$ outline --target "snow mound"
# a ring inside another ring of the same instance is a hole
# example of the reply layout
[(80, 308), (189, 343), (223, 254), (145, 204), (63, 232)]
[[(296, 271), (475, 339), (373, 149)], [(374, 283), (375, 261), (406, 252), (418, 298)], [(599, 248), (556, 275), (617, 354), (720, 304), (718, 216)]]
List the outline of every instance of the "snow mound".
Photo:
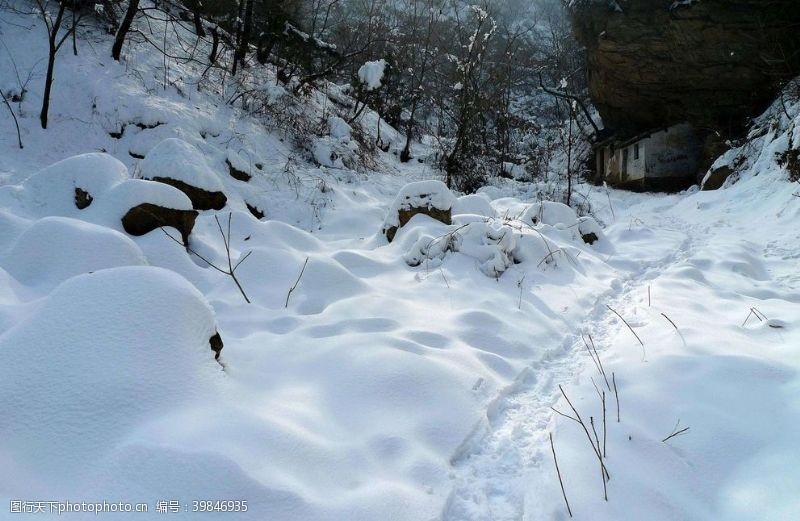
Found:
[(145, 179), (164, 178), (172, 179), (209, 192), (221, 192), (224, 188), (219, 178), (206, 162), (202, 153), (192, 145), (178, 138), (170, 138), (162, 141), (151, 150), (139, 165), (138, 170), (141, 177)]
[(578, 218), (574, 210), (565, 204), (551, 201), (543, 201), (532, 204), (524, 213), (519, 220), (532, 226), (536, 226), (541, 224), (553, 226), (562, 229), (575, 226), (578, 222)]
[(463, 215), (467, 214), (485, 217), (495, 217), (496, 213), (490, 202), (490, 200), (485, 194), (472, 194), (460, 197), (455, 202), (452, 209), (453, 215)]
[[(0, 433), (6, 454), (12, 454), (19, 474), (53, 481), (59, 472), (89, 468), (109, 445), (122, 438), (137, 424), (213, 392), (220, 371), (209, 345), (209, 338), (216, 331), (214, 313), (201, 294), (182, 277), (166, 270), (150, 267), (120, 267), (75, 277), (58, 286), (35, 314), (0, 337), (0, 350), (3, 360), (0, 370), (0, 418)], [(0, 490), (13, 490), (16, 485), (12, 473), (0, 475)]]
[(110, 155), (99, 153), (90, 153), (70, 157), (44, 168), (26, 180), (21, 187), (29, 198), (33, 212), (39, 215), (73, 216), (79, 211), (75, 203), (76, 189), (82, 189), (95, 199), (113, 186), (127, 179), (129, 175), (126, 166)]
[(9, 253), (2, 261), (2, 266), (21, 283), (49, 290), (64, 281), (77, 275), (113, 267), (132, 265), (146, 265), (146, 260), (140, 248), (128, 237), (116, 231), (74, 219), (59, 217), (46, 217), (36, 222), (19, 237)]

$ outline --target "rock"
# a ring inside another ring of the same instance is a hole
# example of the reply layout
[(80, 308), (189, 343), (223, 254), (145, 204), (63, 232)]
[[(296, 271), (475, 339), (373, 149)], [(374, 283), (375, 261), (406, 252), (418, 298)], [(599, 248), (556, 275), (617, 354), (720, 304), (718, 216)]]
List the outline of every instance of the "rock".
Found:
[(249, 203), (245, 203), (247, 208), (253, 216), (260, 220), (261, 219), (265, 216), (265, 212), (261, 211), (258, 207), (254, 206)]
[(171, 138), (162, 141), (150, 150), (145, 158), (138, 167), (142, 178), (159, 182), (173, 186), (187, 195), (192, 202), (193, 208), (200, 210), (219, 210), (225, 206), (227, 199), (222, 191), (223, 187), (221, 182), (213, 170), (208, 166), (202, 153), (195, 147), (181, 139)]
[(584, 234), (581, 236), (583, 241), (587, 244), (591, 245), (595, 243), (598, 239), (597, 235), (595, 233), (591, 232), (590, 233)]
[(215, 354), (215, 359), (219, 359), (222, 350), (224, 346), (223, 341), (218, 331), (214, 335), (209, 338), (209, 342), (211, 349)]
[(230, 159), (226, 159), (226, 163), (228, 167), (230, 176), (237, 180), (245, 182), (249, 182), (252, 176), (248, 173), (242, 170), (240, 170), (234, 167), (231, 162)]
[(93, 197), (86, 191), (78, 187), (75, 187), (75, 206), (79, 209), (84, 209), (88, 207), (93, 202)]
[(122, 225), (126, 232), (135, 236), (143, 235), (164, 226), (172, 227), (179, 231), (184, 245), (188, 245), (188, 239), (194, 225), (198, 212), (194, 210), (182, 210), (163, 207), (150, 203), (142, 203), (130, 209), (122, 218)]
[(389, 242), (393, 240), (398, 229), (408, 223), (414, 215), (424, 214), (445, 224), (452, 224), (452, 209), (456, 199), (444, 183), (440, 181), (420, 181), (406, 185), (396, 197), (385, 219), (383, 231)]
[(191, 185), (179, 180), (166, 177), (155, 176), (149, 179), (154, 181), (163, 183), (174, 187), (186, 194), (192, 202), (193, 209), (202, 210), (218, 210), (223, 209), (227, 202), (227, 198), (223, 192), (219, 191), (208, 191)]
[(792, 182), (800, 181), (800, 150), (794, 148), (790, 148), (778, 158), (778, 163), (786, 169), (789, 175), (789, 180)]
[(724, 164), (724, 166), (710, 170), (702, 182), (701, 189), (705, 191), (716, 190), (722, 187), (724, 183), (733, 172), (730, 166)]
[(597, 2), (582, 0), (573, 3), (572, 16), (577, 37), (587, 50), (590, 95), (607, 128), (633, 134), (683, 121), (691, 122), (696, 128), (716, 130), (730, 136), (741, 132), (749, 119), (761, 113), (777, 94), (780, 84), (800, 73), (800, 11), (795, 0), (704, 0), (697, 2), (676, 2), (672, 0), (628, 0), (624, 2)]

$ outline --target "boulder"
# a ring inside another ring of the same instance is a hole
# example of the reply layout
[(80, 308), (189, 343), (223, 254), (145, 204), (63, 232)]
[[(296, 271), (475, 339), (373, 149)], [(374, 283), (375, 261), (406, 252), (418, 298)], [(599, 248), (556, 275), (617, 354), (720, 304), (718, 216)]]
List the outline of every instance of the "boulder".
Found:
[(221, 336), (218, 331), (209, 338), (209, 342), (211, 349), (215, 354), (215, 359), (219, 359), (222, 350), (224, 346)]
[(192, 202), (193, 209), (202, 210), (219, 210), (225, 207), (228, 199), (222, 191), (210, 191), (199, 188), (189, 184), (183, 181), (167, 177), (155, 176), (151, 178), (151, 180), (169, 185), (174, 187), (186, 194)]
[(452, 209), (455, 203), (456, 199), (446, 185), (440, 181), (431, 180), (411, 183), (405, 186), (398, 194), (388, 212), (383, 227), (383, 232), (390, 243), (399, 229), (410, 221), (412, 217), (418, 214), (424, 214), (445, 224), (452, 224)]
[(128, 211), (122, 218), (122, 225), (126, 232), (135, 236), (143, 235), (164, 226), (172, 227), (179, 231), (184, 245), (188, 245), (188, 239), (198, 215), (198, 211), (168, 208), (149, 203), (141, 203)]
[(139, 165), (139, 171), (142, 178), (170, 185), (185, 193), (192, 202), (193, 208), (200, 210), (219, 210), (225, 206), (227, 199), (223, 191), (222, 183), (206, 162), (201, 152), (189, 143), (177, 138), (170, 138), (162, 141), (151, 150)]

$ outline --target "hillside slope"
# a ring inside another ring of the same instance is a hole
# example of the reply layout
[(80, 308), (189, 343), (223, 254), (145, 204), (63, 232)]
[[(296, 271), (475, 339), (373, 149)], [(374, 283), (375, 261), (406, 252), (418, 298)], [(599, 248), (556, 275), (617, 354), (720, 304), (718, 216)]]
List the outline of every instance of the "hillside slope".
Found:
[[(122, 64), (107, 57), (111, 37), (88, 28), (77, 56), (59, 56), (50, 129), (38, 128), (43, 30), (35, 16), (3, 14), (0, 78), (11, 91), (33, 70), (24, 101), (17, 105), (25, 148), (18, 149), (11, 119), (0, 119), (0, 390), (0, 501), (52, 501), (145, 503), (149, 513), (107, 513), (117, 519), (158, 519), (157, 505), (175, 503), (182, 519), (323, 520), (529, 520), (566, 518), (547, 435), (553, 433), (567, 493), (577, 519), (786, 519), (797, 507), (796, 418), (800, 380), (800, 283), (796, 271), (800, 199), (774, 151), (789, 148), (797, 107), (740, 152), (755, 161), (736, 161), (738, 182), (716, 192), (691, 191), (671, 196), (633, 194), (578, 185), (595, 217), (580, 217), (562, 204), (538, 201), (543, 186), (508, 181), (470, 196), (449, 193), (440, 183), (406, 184), (439, 176), (424, 162), (402, 165), (394, 159), (396, 133), (381, 126), (391, 151), (365, 155), (359, 132), (375, 138), (377, 118), (370, 110), (354, 129), (332, 116), (347, 97), (334, 84), (299, 99), (277, 85), (270, 69), (249, 78), (314, 129), (303, 138), (274, 118), (250, 115), (225, 103), (235, 92), (196, 87), (196, 64), (163, 61), (145, 42), (132, 43)], [(603, 387), (580, 336), (592, 335), (607, 373), (614, 372), (620, 400), (620, 424), (607, 387), (609, 502), (603, 502), (600, 470), (581, 429), (549, 408), (571, 412), (559, 398), (559, 383), (583, 415), (601, 418), (592, 379)], [(227, 197), (221, 210), (199, 210), (185, 248), (172, 226), (133, 236), (123, 222), (126, 212), (143, 202), (178, 212), (192, 212), (193, 201), (178, 188), (143, 178), (182, 179)], [(398, 223), (404, 185), (410, 198), (444, 201), (453, 224), (416, 214), (388, 241), (382, 230)], [(691, 431), (662, 444), (677, 420)], [(95, 512), (79, 512), (71, 519), (96, 519)], [(46, 507), (43, 519), (61, 518)], [(223, 273), (236, 265), (237, 280)], [(626, 319), (643, 347), (614, 311)]]

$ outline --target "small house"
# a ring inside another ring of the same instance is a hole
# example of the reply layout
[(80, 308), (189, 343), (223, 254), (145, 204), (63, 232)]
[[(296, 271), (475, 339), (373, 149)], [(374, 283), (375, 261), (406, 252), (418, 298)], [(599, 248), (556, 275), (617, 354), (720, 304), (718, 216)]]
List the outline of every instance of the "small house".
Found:
[(598, 141), (594, 146), (597, 174), (598, 179), (603, 180), (614, 186), (635, 190), (674, 191), (685, 189), (695, 183), (699, 166), (700, 150), (700, 142), (694, 129), (689, 123), (682, 123), (658, 129), (632, 136), (625, 137), (615, 134)]

